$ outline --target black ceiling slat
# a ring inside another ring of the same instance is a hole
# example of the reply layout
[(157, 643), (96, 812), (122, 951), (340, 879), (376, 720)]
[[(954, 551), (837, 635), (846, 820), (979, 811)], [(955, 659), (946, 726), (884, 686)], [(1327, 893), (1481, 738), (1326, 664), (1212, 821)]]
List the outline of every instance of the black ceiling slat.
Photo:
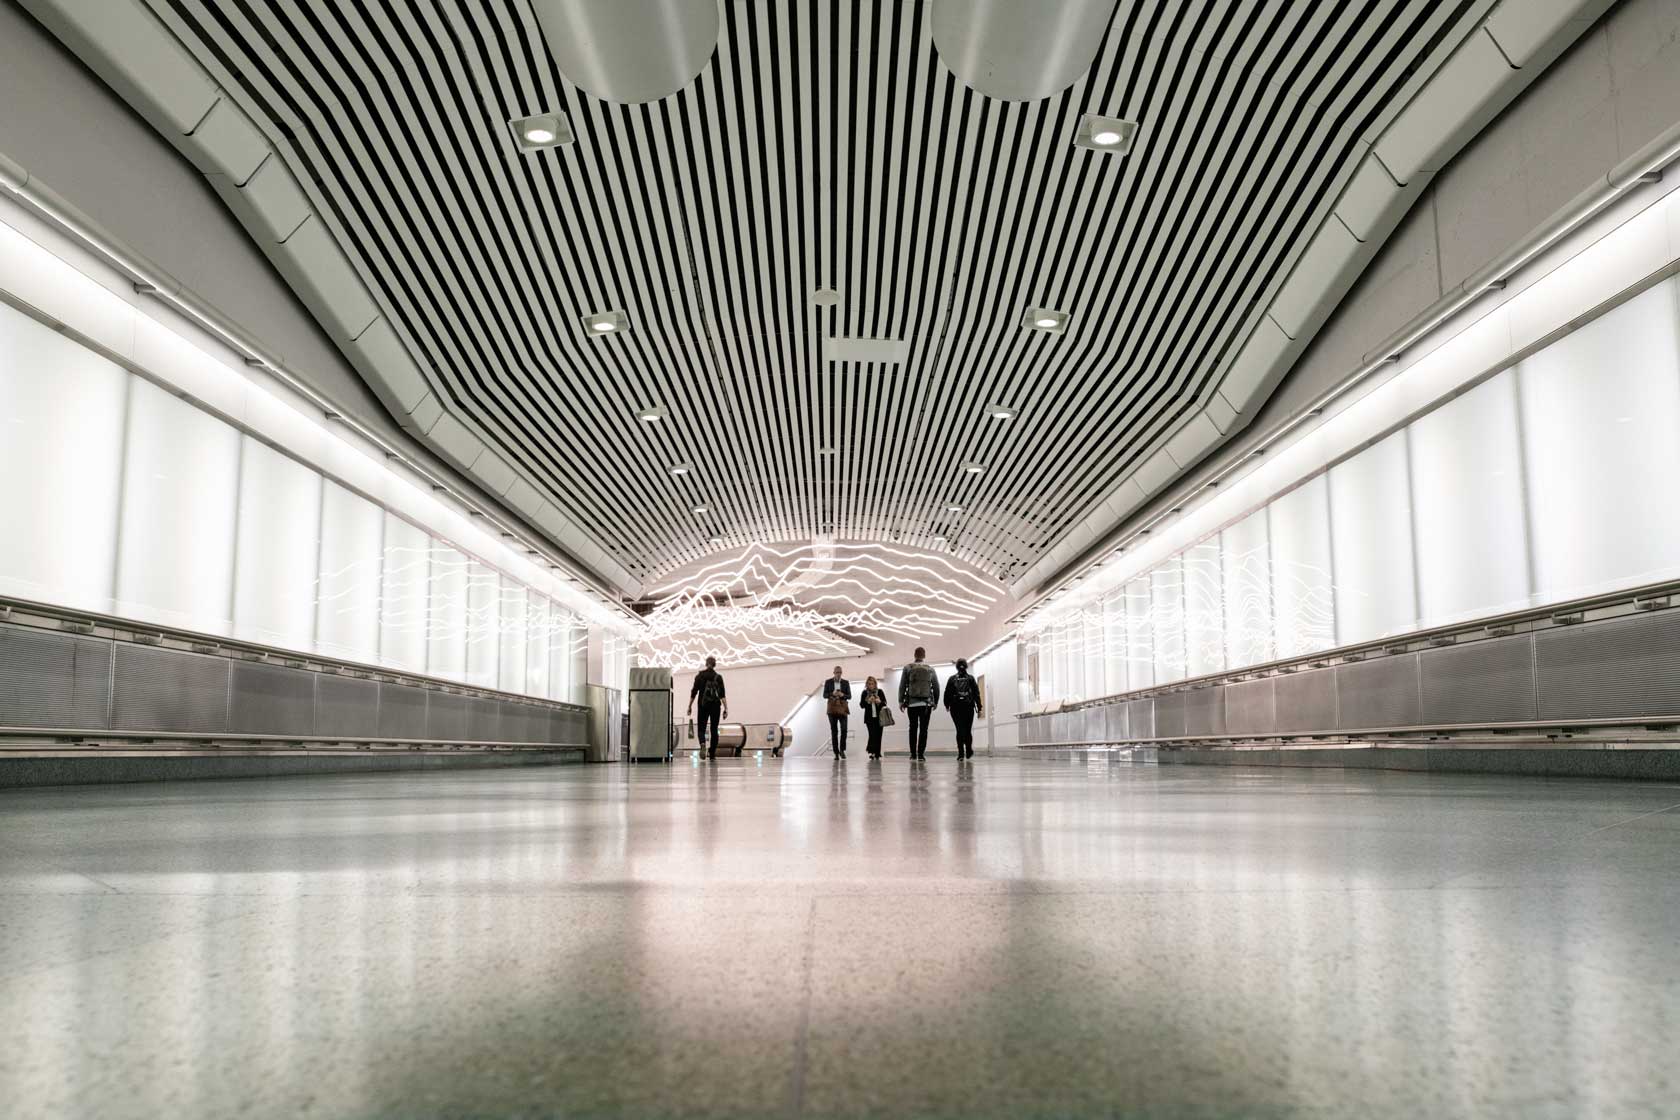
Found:
[[(1144, 0), (1119, 6), (1090, 72), (1058, 95), (1026, 106), (989, 101), (960, 84), (936, 58), (924, 7), (823, 0), (790, 5), (724, 0), (719, 47), (699, 78), (680, 94), (643, 107), (608, 105), (568, 83), (551, 60), (526, 0), (266, 5), (256, 0), (147, 0), (170, 14), (258, 117), (272, 123), (439, 393), (485, 442), (632, 571), (649, 577), (706, 553), (714, 530), (729, 543), (819, 533), (920, 543), (945, 531), (956, 554), (1006, 576), (1032, 563), (1190, 415), (1361, 159), (1363, 136), (1418, 66), (1476, 18), (1476, 0), (1328, 0), (1316, 6)], [(1085, 111), (1142, 119), (1137, 149), (1124, 158), (1071, 149), (1072, 130)], [(532, 158), (515, 152), (505, 120), (551, 109), (569, 114), (577, 144)], [(907, 339), (910, 357), (896, 366), (824, 362), (823, 336), (834, 332)], [(1035, 303), (1075, 310), (1079, 328), (1057, 339), (1021, 328), (1020, 316)], [(628, 311), (634, 329), (608, 339), (584, 338), (576, 316), (611, 306)], [(1025, 409), (1008, 425), (985, 420), (980, 407), (994, 398)], [(665, 425), (635, 423), (642, 405), (665, 405)], [(838, 308), (813, 306), (817, 286), (839, 290)], [(683, 480), (666, 472), (680, 458), (696, 466)]]

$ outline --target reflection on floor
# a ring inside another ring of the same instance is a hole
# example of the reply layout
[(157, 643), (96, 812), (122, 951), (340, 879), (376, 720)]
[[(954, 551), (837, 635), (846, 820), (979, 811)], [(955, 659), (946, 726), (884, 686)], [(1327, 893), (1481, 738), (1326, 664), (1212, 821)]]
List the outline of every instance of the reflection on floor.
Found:
[(1673, 787), (1405, 774), (1255, 771), (989, 759), (897, 761), (807, 760), (289, 779), (14, 793), (0, 799), (0, 1095), (10, 1116), (473, 1116), (1072, 1115), (1551, 1116), (1675, 1114), (1680, 1012), (1680, 791)]

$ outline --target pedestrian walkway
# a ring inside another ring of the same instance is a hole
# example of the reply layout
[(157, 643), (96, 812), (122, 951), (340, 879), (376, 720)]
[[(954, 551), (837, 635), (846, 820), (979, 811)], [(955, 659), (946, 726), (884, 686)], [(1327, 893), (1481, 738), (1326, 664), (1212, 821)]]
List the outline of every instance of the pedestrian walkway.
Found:
[(927, 761), (756, 760), (83, 788), (0, 795), (0, 1095), (9, 1116), (939, 1116), (1208, 1115), (1414, 1117), (1674, 1115), (1680, 1016), (1680, 790), (1667, 786), (1433, 775), (1276, 771), (950, 757)]

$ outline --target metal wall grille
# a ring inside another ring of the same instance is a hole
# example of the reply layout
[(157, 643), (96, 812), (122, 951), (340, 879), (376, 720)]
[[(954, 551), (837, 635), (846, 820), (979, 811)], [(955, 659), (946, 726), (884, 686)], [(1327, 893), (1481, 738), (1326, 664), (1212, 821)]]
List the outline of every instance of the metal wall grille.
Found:
[(112, 729), (123, 730), (218, 733), (227, 731), (230, 662), (222, 658), (116, 642), (112, 706)]
[[(1680, 721), (1680, 609), (1642, 613), (1460, 645), (1373, 658), (1305, 672), (1287, 673), (1093, 705), (1084, 711), (1106, 720), (1107, 742), (1182, 737), (1332, 734), (1370, 729), (1436, 728), (1543, 721), (1650, 720), (1665, 723)], [(1077, 741), (1059, 717), (1022, 719), (1021, 742), (1028, 744)]]
[(1534, 635), (1539, 718), (1563, 720), (1641, 716), (1672, 716), (1680, 713), (1680, 611), (1669, 610), (1580, 626), (1551, 629)]
[(235, 661), (231, 663), (230, 696), (228, 730), (232, 733), (303, 736), (314, 735), (315, 722), (314, 683), (317, 674), (302, 670), (264, 664)]
[(1536, 718), (1536, 693), (1533, 672), (1533, 636), (1525, 634), (1433, 650), (1419, 654), (1423, 723), (1449, 725), (1529, 721)]
[(1224, 690), (1216, 686), (1206, 686), (1185, 692), (1184, 722), (1186, 735), (1219, 735), (1225, 733), (1227, 724), (1224, 706), (1225, 701)]
[(1153, 738), (1155, 734), (1154, 701), (1148, 697), (1127, 702), (1127, 718), (1131, 737), (1141, 739)]
[(423, 739), (428, 737), (428, 691), (419, 687), (382, 683), (380, 687), (378, 721), (379, 737), (391, 739)]
[(501, 715), (502, 704), (498, 701), (483, 697), (468, 698), (466, 709), (466, 722), (463, 733), (464, 737), (473, 741), (495, 741), (512, 737), (503, 735)]
[(1420, 722), (1419, 666), (1417, 654), (1402, 654), (1340, 665), (1336, 670), (1340, 727), (1352, 729), (1414, 726)]
[(1323, 669), (1280, 675), (1274, 678), (1276, 720), (1275, 729), (1277, 733), (1304, 733), (1336, 728), (1335, 670)]
[(1124, 702), (1105, 705), (1104, 709), (1107, 714), (1108, 736), (1108, 741), (1115, 742), (1121, 742), (1128, 738), (1129, 734), (1128, 718), (1128, 707)]
[(342, 736), (346, 738), (379, 738), (381, 685), (370, 680), (323, 674), (317, 677), (315, 697), (315, 734), (319, 736)]
[(109, 642), (74, 636), (6, 629), (0, 629), (0, 726), (102, 729), (107, 724), (111, 650)]
[(1269, 735), (1276, 731), (1276, 713), (1274, 680), (1270, 677), (1256, 680), (1234, 682), (1223, 687), (1226, 705), (1226, 726), (1228, 734), (1249, 735)]
[(569, 745), (587, 745), (588, 712), (574, 708), (550, 708), (533, 702), (489, 696), (472, 697), (318, 671), (0, 624), (0, 727), (313, 738), (472, 741)]
[(471, 710), (468, 697), (456, 694), (433, 691), (428, 696), (427, 724), (425, 738), (448, 741), (463, 741), (468, 739)]

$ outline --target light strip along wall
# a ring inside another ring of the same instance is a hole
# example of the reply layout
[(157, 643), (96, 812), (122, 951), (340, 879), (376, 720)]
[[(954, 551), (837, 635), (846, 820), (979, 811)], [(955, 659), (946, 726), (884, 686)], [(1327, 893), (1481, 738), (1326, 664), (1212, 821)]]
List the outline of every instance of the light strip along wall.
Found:
[(1672, 182), (1645, 187), (1510, 277), (1507, 286), (1412, 348), (1388, 379), (1349, 395), (1305, 433), (1105, 564), (1079, 587), (1031, 613), (1023, 629), (1037, 675), (1034, 699), (1077, 699), (1115, 693), (1669, 578), (1680, 572), (1680, 507), (1670, 499), (1680, 474), (1680, 282), (1670, 276), (1680, 258), (1680, 195)]

